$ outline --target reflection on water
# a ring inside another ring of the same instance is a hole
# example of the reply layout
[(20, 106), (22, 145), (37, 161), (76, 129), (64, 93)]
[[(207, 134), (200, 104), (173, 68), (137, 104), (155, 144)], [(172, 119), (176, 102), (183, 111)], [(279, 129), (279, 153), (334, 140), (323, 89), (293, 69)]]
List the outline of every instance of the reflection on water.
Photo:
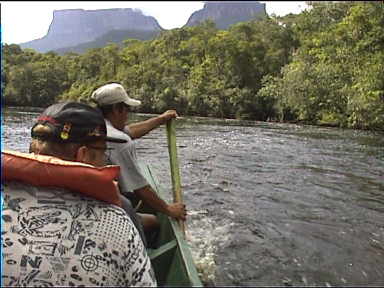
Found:
[[(177, 140), (184, 199), (191, 214), (187, 222), (187, 233), (197, 265), (206, 284), (214, 285), (268, 286), (272, 285), (303, 286), (384, 285), (384, 135), (370, 132), (319, 127), (200, 118), (184, 118), (177, 121)], [(152, 166), (163, 186), (170, 189), (171, 185), (165, 129), (161, 127), (137, 141), (139, 157)], [(28, 146), (29, 132), (34, 114), (8, 113), (4, 115), (4, 146), (25, 152)], [(132, 120), (145, 119), (150, 115), (132, 115)]]

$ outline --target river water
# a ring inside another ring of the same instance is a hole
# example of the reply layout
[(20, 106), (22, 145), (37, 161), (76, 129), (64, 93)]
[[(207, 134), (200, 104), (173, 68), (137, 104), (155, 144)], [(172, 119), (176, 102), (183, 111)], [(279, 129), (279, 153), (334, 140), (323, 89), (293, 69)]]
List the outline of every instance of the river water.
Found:
[[(191, 117), (178, 119), (176, 132), (180, 170), (184, 200), (190, 213), (187, 222), (187, 235), (198, 269), (205, 285), (214, 286), (384, 286), (384, 135), (371, 132), (286, 124), (224, 120)], [(171, 189), (169, 162), (165, 128), (160, 127), (137, 141), (139, 158), (152, 166), (162, 185)], [(38, 113), (25, 109), (8, 109), (3, 111), (2, 144), (3, 148), (27, 152), (31, 127)], [(146, 119), (151, 115), (132, 115), (132, 120)]]

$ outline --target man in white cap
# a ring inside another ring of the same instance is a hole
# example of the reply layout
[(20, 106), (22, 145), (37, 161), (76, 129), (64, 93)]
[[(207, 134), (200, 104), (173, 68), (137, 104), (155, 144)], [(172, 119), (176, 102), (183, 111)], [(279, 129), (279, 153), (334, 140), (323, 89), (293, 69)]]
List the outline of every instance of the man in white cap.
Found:
[[(119, 144), (108, 144), (112, 149), (110, 153), (109, 158), (112, 164), (119, 165), (121, 170), (118, 181), (121, 193), (132, 199), (136, 197), (155, 210), (165, 214), (171, 217), (185, 221), (186, 217), (186, 212), (185, 205), (181, 203), (175, 203), (169, 204), (160, 199), (143, 176), (138, 165), (135, 144), (133, 140), (141, 137), (156, 128), (165, 123), (170, 119), (178, 116), (175, 110), (169, 110), (160, 115), (138, 123), (127, 125), (128, 114), (130, 106), (137, 106), (141, 104), (141, 101), (130, 98), (122, 85), (117, 83), (110, 83), (100, 87), (93, 92), (91, 97), (97, 104), (104, 116), (107, 128), (107, 135), (110, 137), (119, 137), (127, 140), (127, 143)], [(150, 218), (147, 220), (142, 218), (143, 222), (144, 230), (150, 229), (155, 223)]]

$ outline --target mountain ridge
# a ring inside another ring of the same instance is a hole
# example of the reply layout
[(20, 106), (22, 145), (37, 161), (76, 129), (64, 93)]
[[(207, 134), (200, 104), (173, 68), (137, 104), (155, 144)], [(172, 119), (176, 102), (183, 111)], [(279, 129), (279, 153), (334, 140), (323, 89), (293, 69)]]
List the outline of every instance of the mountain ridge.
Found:
[(118, 45), (122, 44), (124, 40), (129, 39), (135, 39), (144, 41), (146, 40), (150, 40), (157, 36), (161, 31), (147, 31), (147, 32), (131, 30), (112, 30), (107, 33), (97, 38), (92, 41), (81, 43), (77, 45), (73, 46), (60, 48), (55, 50), (56, 54), (62, 55), (70, 52), (79, 54), (84, 53), (89, 49), (103, 47), (111, 43), (114, 43)]
[(216, 27), (220, 29), (228, 29), (230, 25), (259, 18), (267, 15), (265, 7), (265, 4), (255, 1), (206, 1), (203, 8), (192, 13), (187, 22), (184, 26), (194, 26), (208, 19), (212, 20), (216, 23)]
[[(65, 9), (53, 11), (53, 19), (45, 36), (41, 38), (19, 44), (21, 48), (31, 48), (42, 53), (52, 51), (62, 54), (67, 52), (84, 53), (87, 49), (102, 47), (108, 44), (109, 42), (120, 43), (126, 38), (142, 40), (150, 40), (162, 31), (167, 30), (162, 28), (154, 16), (145, 16), (140, 9), (132, 8), (112, 8), (110, 9), (87, 10), (83, 9)], [(265, 4), (255, 1), (206, 1), (203, 8), (193, 12), (186, 23), (183, 27), (188, 27), (197, 25), (206, 20), (210, 19), (214, 21), (218, 29), (228, 29), (230, 25), (255, 19), (259, 19), (266, 16)]]
[(55, 10), (53, 13), (53, 19), (45, 36), (41, 38), (19, 44), (21, 48), (31, 48), (41, 52), (46, 52), (66, 47), (75, 46), (84, 43), (92, 41), (112, 30), (133, 30), (131, 27), (135, 27), (135, 30), (142, 31), (160, 31), (164, 30), (153, 16), (149, 16), (143, 15), (141, 11), (137, 9), (127, 8), (115, 8), (111, 9), (88, 10), (80, 9), (73, 9)]

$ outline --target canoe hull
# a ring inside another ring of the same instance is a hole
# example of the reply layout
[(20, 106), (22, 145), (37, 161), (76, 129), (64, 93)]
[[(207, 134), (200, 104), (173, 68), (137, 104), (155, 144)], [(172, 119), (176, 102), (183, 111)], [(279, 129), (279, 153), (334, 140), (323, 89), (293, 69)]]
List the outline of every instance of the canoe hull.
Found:
[[(177, 222), (164, 214), (158, 213), (157, 216), (160, 223), (160, 232), (155, 245), (156, 249), (148, 249), (148, 253), (154, 269), (159, 286), (190, 286), (202, 287), (203, 285), (198, 275), (192, 256), (189, 245), (184, 238), (184, 236)], [(149, 166), (142, 165), (141, 168), (148, 182), (157, 193), (160, 198), (164, 199), (165, 191), (160, 185), (155, 176), (152, 172)]]

